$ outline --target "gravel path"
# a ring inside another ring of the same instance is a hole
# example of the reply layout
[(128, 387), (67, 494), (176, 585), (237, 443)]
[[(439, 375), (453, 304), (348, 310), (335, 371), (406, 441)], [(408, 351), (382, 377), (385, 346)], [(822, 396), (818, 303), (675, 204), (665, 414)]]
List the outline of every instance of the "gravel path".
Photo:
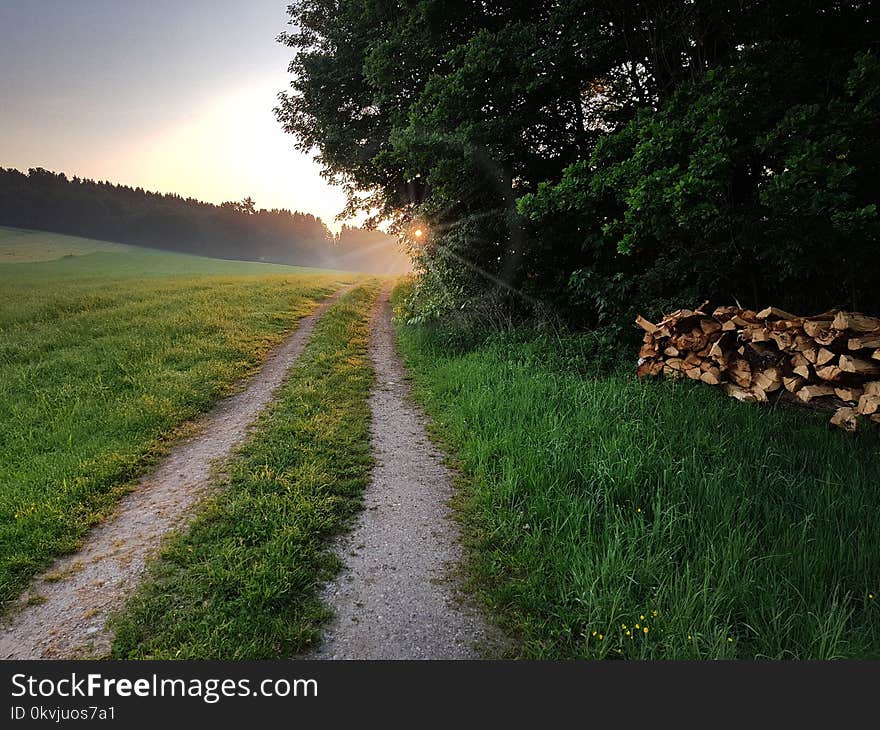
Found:
[(259, 372), (247, 382), (244, 390), (225, 399), (199, 422), (197, 435), (174, 447), (155, 471), (141, 479), (132, 492), (121, 500), (112, 516), (90, 532), (78, 553), (59, 559), (49, 571), (36, 578), (7, 616), (0, 629), (0, 658), (19, 659), (102, 657), (108, 654), (112, 638), (105, 625), (110, 613), (120, 608), (141, 577), (147, 558), (157, 550), (165, 533), (182, 526), (213, 483), (213, 470), (245, 437), (249, 426), (266, 405), (305, 346), (317, 320), (334, 300), (352, 287), (347, 285), (301, 320), (296, 330), (271, 354)]
[(423, 414), (410, 399), (405, 370), (395, 348), (388, 289), (380, 296), (374, 311), (370, 350), (378, 381), (371, 396), (373, 453), (376, 461), (371, 482), (365, 494), (365, 508), (354, 530), (339, 541), (339, 550), (346, 567), (327, 587), (322, 598), (335, 609), (335, 616), (319, 649), (307, 658), (326, 659), (474, 659), (496, 654), (502, 643), (477, 610), (459, 594), (454, 570), (464, 556), (448, 502), (452, 494), (451, 475), (426, 433)]

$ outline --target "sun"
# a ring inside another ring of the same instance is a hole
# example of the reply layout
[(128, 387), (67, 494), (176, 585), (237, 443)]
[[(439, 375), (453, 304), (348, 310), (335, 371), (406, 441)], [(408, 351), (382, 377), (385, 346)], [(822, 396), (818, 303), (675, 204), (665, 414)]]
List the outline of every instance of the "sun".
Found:
[(414, 237), (419, 238), (423, 237), (424, 233), (424, 232), (421, 228), (417, 228), (414, 232)]

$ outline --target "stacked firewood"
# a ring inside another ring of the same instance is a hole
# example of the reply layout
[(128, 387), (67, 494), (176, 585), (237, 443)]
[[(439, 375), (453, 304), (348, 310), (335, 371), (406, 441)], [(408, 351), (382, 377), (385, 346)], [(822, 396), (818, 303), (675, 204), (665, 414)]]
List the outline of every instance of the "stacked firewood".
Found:
[(772, 306), (759, 312), (724, 305), (709, 313), (707, 303), (695, 310), (679, 309), (655, 324), (639, 316), (635, 323), (645, 331), (637, 372), (639, 376), (686, 377), (722, 387), (727, 394), (742, 401), (764, 402), (780, 398), (833, 411), (832, 423), (846, 430), (855, 431), (862, 416), (880, 424), (880, 319), (853, 312), (833, 311), (811, 317), (799, 317)]

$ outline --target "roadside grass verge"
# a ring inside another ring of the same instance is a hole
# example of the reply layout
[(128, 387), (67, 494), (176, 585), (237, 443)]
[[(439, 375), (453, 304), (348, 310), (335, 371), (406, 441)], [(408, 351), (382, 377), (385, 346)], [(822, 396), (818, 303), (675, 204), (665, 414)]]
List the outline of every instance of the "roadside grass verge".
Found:
[(112, 653), (115, 658), (259, 659), (288, 657), (319, 642), (321, 624), (331, 615), (316, 595), (321, 585), (339, 569), (339, 561), (326, 539), (341, 529), (359, 508), (371, 467), (368, 396), (374, 375), (367, 356), (370, 311), (379, 289), (375, 282), (355, 289), (330, 308), (316, 325), (311, 340), (272, 404), (255, 425), (253, 434), (228, 466), (228, 483), (206, 505), (187, 530), (172, 537), (136, 594), (112, 624), (116, 634)]
[(436, 434), (461, 468), (460, 513), (466, 528), (473, 587), (504, 627), (519, 639), (519, 654), (530, 658), (779, 659), (880, 658), (880, 432), (870, 428), (853, 435), (829, 430), (826, 416), (784, 408), (762, 408), (740, 404), (699, 383), (639, 382), (628, 367), (605, 375), (577, 358), (589, 336), (548, 337), (521, 332), (494, 336), (469, 349), (451, 348), (443, 332), (427, 327), (398, 325), (399, 344)]
[(0, 265), (0, 486), (0, 610), (16, 597), (32, 576), (60, 554), (74, 550), (89, 527), (96, 523), (155, 458), (163, 452), (192, 418), (204, 412), (260, 364), (272, 346), (280, 342), (315, 305), (353, 275), (256, 264), (246, 264), (132, 249), (132, 253), (110, 252), (72, 256), (49, 262)]

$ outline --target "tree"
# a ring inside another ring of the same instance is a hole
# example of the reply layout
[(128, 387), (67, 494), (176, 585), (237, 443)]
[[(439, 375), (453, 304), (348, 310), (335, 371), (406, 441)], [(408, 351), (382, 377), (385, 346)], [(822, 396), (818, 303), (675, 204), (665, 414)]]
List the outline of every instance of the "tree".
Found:
[[(306, 0), (289, 7), (294, 31), (282, 37), (294, 51), (292, 89), (282, 96), (276, 114), (303, 150), (317, 149), (326, 176), (347, 186), (350, 213), (360, 208), (390, 219), (404, 236), (417, 221), (431, 231), (425, 243), (411, 241), (422, 276), (413, 296), (423, 316), (493, 304), (528, 309), (537, 300), (560, 307), (582, 322), (622, 321), (638, 299), (653, 304), (707, 295), (763, 300), (785, 286), (788, 300), (815, 307), (840, 301), (841, 286), (817, 286), (825, 271), (845, 279), (850, 301), (871, 302), (861, 265), (874, 245), (872, 156), (848, 150), (838, 166), (827, 154), (844, 136), (875, 150), (877, 124), (869, 97), (845, 90), (848, 74), (869, 73), (870, 61), (854, 71), (854, 58), (871, 50), (878, 17), (873, 5), (865, 2), (669, 0), (634, 3), (566, 0), (521, 2)], [(829, 245), (839, 246), (853, 241), (844, 257), (849, 275), (829, 266)], [(793, 291), (809, 272), (813, 295), (798, 298)], [(784, 237), (785, 258), (759, 254)], [(805, 134), (809, 145), (797, 145), (794, 134)], [(793, 220), (790, 203), (802, 212)]]
[(244, 215), (253, 215), (257, 212), (255, 201), (249, 196), (239, 202), (233, 201), (229, 201), (225, 202), (220, 205), (221, 209), (229, 210), (237, 214)]

